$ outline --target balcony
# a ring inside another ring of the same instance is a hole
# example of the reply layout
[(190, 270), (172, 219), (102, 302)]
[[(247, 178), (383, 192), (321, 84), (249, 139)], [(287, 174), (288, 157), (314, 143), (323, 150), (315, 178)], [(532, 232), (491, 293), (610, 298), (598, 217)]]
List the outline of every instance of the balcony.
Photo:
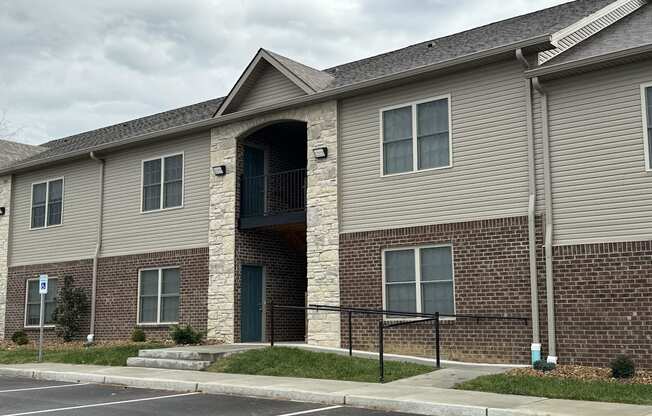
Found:
[(302, 223), (306, 221), (306, 168), (256, 176), (242, 176), (240, 184), (240, 229), (247, 229), (278, 225)]

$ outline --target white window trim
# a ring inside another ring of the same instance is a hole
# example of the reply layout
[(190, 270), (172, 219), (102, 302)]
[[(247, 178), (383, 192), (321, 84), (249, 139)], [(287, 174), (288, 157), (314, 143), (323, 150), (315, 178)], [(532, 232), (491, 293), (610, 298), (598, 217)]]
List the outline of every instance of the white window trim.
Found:
[[(447, 243), (443, 244), (423, 245), (418, 245), (399, 247), (386, 248), (381, 251), (382, 285), (382, 307), (384, 311), (387, 307), (386, 300), (386, 267), (385, 252), (414, 250), (415, 266), (416, 304), (417, 313), (421, 313), (421, 274), (420, 253), (421, 249), (448, 247), (451, 249), (451, 259), (452, 269), (451, 271), (453, 287), (453, 314), (456, 314), (455, 274), (455, 266), (454, 252), (452, 243)], [(383, 319), (387, 321), (401, 321), (420, 320), (425, 318), (413, 317), (400, 317), (388, 315), (383, 315)], [(440, 317), (439, 321), (450, 320), (455, 320), (455, 317)], [(435, 281), (427, 281), (430, 282), (437, 282)]]
[[(62, 176), (47, 179), (31, 183), (30, 188), (30, 200), (29, 223), (30, 230), (40, 230), (50, 228), (61, 227), (64, 223), (65, 178)], [(50, 225), (48, 220), (49, 196), (49, 183), (59, 180), (63, 181), (62, 182), (61, 201), (61, 222), (58, 224)], [(43, 184), (44, 182), (46, 185), (46, 194), (45, 198), (46, 203), (45, 208), (45, 221), (44, 226), (38, 227), (33, 227), (32, 223), (32, 219), (34, 187), (36, 185)]]
[[(34, 281), (39, 281), (39, 278), (31, 278), (26, 280), (25, 287), (25, 291), (24, 314), (24, 325), (23, 325), (25, 329), (37, 329), (41, 327), (38, 325), (27, 325), (27, 310), (29, 291), (29, 282)], [(53, 328), (57, 325), (53, 324), (48, 324), (43, 326), (45, 328)], [(50, 277), (47, 281), (57, 280), (58, 282), (58, 277)], [(41, 183), (43, 182), (38, 182)], [(39, 299), (40, 301), (40, 296)]]
[[(381, 108), (379, 112), (380, 148), (380, 177), (388, 177), (412, 174), (423, 172), (434, 171), (438, 170), (449, 169), (453, 167), (453, 143), (452, 139), (453, 135), (452, 126), (452, 105), (451, 107), (452, 97), (450, 93), (448, 94), (404, 103)], [(423, 169), (418, 169), (418, 147), (417, 124), (417, 105), (440, 100), (447, 99), (448, 108), (449, 140), (449, 165)], [(412, 107), (412, 139), (413, 163), (412, 170), (409, 171), (385, 174), (384, 167), (384, 142), (383, 113), (387, 111), (406, 107)]]
[[(185, 200), (185, 183), (186, 185), (185, 176), (185, 160), (186, 162), (185, 152), (177, 152), (141, 160), (141, 171), (140, 194), (140, 214), (146, 214), (174, 210), (184, 208)], [(181, 155), (182, 157), (182, 173), (181, 204), (178, 206), (165, 208), (163, 207), (164, 197), (164, 188), (165, 158)], [(161, 160), (161, 171), (160, 194), (160, 199), (159, 208), (145, 211), (143, 208), (144, 168), (144, 163), (155, 160)]]
[[(169, 266), (167, 267), (157, 267), (143, 268), (138, 270), (138, 281), (137, 314), (137, 326), (141, 327), (154, 326), (162, 326), (175, 325), (179, 323), (178, 321), (166, 322), (160, 321), (161, 305), (161, 287), (163, 270), (175, 269), (179, 270), (179, 300), (181, 297), (181, 274), (180, 267), (176, 266)], [(158, 272), (157, 306), (156, 322), (141, 322), (140, 308), (141, 298), (141, 279), (143, 271), (151, 271), (156, 269)], [(180, 301), (179, 306), (180, 308)]]
[(649, 153), (649, 141), (652, 140), (652, 137), (649, 137), (648, 130), (651, 126), (648, 125), (647, 118), (647, 105), (646, 88), (652, 88), (652, 82), (651, 82), (641, 84), (641, 103), (643, 123), (643, 138), (644, 146), (645, 168), (646, 172), (652, 172), (652, 165), (650, 161), (651, 155)]

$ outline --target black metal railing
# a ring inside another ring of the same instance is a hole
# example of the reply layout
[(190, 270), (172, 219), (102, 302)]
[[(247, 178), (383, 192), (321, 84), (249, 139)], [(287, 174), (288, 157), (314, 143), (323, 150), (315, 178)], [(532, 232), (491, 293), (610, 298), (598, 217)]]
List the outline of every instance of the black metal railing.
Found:
[(272, 303), (268, 307), (270, 323), (270, 345), (274, 347), (275, 339), (274, 310), (310, 310), (343, 313), (347, 313), (348, 329), (348, 348), (349, 356), (353, 356), (352, 315), (355, 314), (388, 317), (419, 318), (423, 318), (396, 322), (386, 322), (383, 318), (379, 319), (378, 326), (379, 382), (384, 383), (384, 335), (385, 329), (414, 324), (433, 322), (435, 360), (437, 368), (441, 368), (440, 333), (441, 333), (440, 318), (451, 318), (474, 319), (478, 322), (482, 320), (506, 320), (519, 321), (526, 325), (529, 318), (493, 315), (458, 314), (430, 313), (402, 312), (389, 310), (334, 306), (313, 304), (306, 306), (276, 305)]
[(241, 217), (265, 216), (305, 210), (306, 200), (306, 168), (256, 176), (241, 176)]

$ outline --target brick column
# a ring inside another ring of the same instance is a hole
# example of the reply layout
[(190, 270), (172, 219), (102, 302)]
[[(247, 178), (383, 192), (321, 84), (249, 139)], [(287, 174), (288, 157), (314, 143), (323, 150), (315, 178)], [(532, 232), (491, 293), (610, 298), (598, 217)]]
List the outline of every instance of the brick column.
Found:
[(5, 215), (0, 217), (0, 340), (5, 339), (5, 322), (7, 293), (8, 263), (9, 227), (9, 222), (11, 195), (11, 190), (12, 180), (11, 175), (0, 177), (0, 207), (5, 207)]

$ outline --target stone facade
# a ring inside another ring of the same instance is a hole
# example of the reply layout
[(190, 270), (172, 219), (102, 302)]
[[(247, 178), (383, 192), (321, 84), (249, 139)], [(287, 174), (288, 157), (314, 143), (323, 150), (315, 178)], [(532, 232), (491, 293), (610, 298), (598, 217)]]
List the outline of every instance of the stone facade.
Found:
[[(307, 199), (306, 203), (307, 279), (308, 303), (339, 304), (339, 227), (337, 191), (337, 105), (334, 101), (281, 111), (215, 128), (211, 131), (211, 165), (226, 165), (227, 174), (219, 177), (212, 176), (210, 181), (209, 238), (209, 254), (210, 272), (208, 302), (208, 337), (226, 342), (233, 342), (235, 338), (236, 259), (237, 195), (237, 147), (238, 141), (260, 128), (281, 121), (304, 121), (307, 125)], [(309, 313), (307, 341), (321, 345), (339, 345), (340, 327), (339, 317), (334, 314)], [(312, 148), (328, 146), (328, 159), (316, 160), (312, 154)]]
[[(340, 238), (340, 274), (342, 306), (381, 309), (383, 305), (382, 294), (382, 251), (387, 248), (412, 247), (422, 245), (453, 244), (455, 309), (457, 314), (474, 314), (521, 317), (530, 318), (530, 291), (527, 217), (508, 218), (343, 234)], [(479, 362), (512, 363), (527, 363), (530, 355), (531, 329), (530, 322), (499, 320), (480, 320), (459, 318), (441, 322), (441, 348), (443, 356), (448, 359)], [(387, 330), (385, 334), (385, 349), (389, 352), (432, 356), (434, 352), (434, 326), (432, 322), (402, 326)], [(358, 349), (377, 350), (377, 316), (353, 316), (353, 347)], [(343, 315), (342, 326), (343, 346), (348, 346), (348, 325)]]
[[(137, 325), (138, 285), (139, 270), (143, 268), (178, 266), (181, 272), (180, 289), (179, 323), (191, 324), (195, 329), (206, 330), (206, 300), (208, 284), (208, 248), (191, 249), (112, 257), (100, 258), (98, 266), (98, 277), (95, 336), (97, 340), (127, 340)], [(66, 262), (10, 267), (7, 294), (13, 301), (8, 304), (6, 320), (7, 335), (24, 327), (26, 280), (37, 277), (41, 273), (46, 273), (53, 277), (71, 276), (75, 286), (83, 289), (90, 298), (92, 275), (92, 259)], [(164, 339), (169, 337), (169, 326), (143, 326), (148, 339)], [(81, 319), (81, 338), (85, 337), (90, 329), (90, 309)], [(26, 329), (27, 334), (35, 340), (38, 335), (38, 329)], [(45, 330), (46, 339), (54, 339), (55, 333), (51, 327)]]
[(0, 177), (0, 207), (5, 207), (5, 215), (0, 217), (0, 340), (5, 339), (5, 318), (7, 303), (7, 289), (8, 267), (9, 226), (10, 211), (11, 195), (12, 179), (11, 175)]

